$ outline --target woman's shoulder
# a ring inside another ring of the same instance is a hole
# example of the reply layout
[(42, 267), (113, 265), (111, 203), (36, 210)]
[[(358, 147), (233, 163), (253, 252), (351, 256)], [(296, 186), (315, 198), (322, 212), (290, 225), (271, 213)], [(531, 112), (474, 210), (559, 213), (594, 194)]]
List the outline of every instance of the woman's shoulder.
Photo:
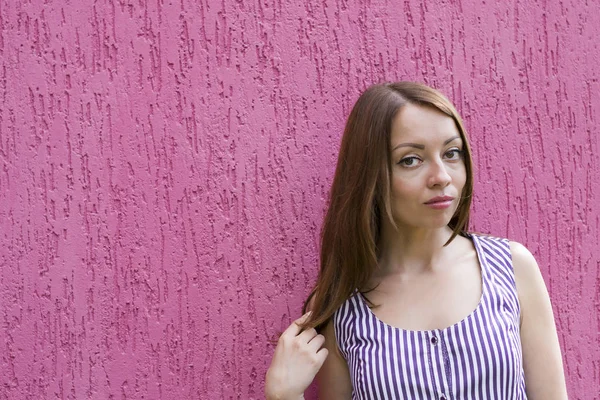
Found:
[(502, 242), (507, 244), (511, 241), (509, 239), (493, 235), (488, 233), (476, 232), (466, 232), (465, 236), (472, 239), (474, 238), (478, 239), (482, 241), (498, 242)]
[(465, 235), (471, 238), (475, 238), (480, 242), (500, 244), (508, 250), (510, 254), (514, 268), (537, 268), (537, 264), (533, 255), (526, 246), (516, 241), (509, 239), (485, 233), (474, 232), (470, 232)]
[(476, 232), (468, 232), (465, 236), (472, 241), (473, 245), (476, 249), (478, 254), (480, 257), (489, 258), (490, 256), (508, 266), (512, 265), (512, 260), (510, 244), (510, 240), (506, 238), (496, 236), (488, 234)]
[(500, 244), (508, 253), (514, 276), (517, 292), (520, 298), (528, 294), (532, 289), (535, 290), (539, 285), (542, 277), (539, 267), (535, 258), (531, 251), (524, 245), (519, 242), (510, 239), (484, 234), (475, 233), (471, 236), (477, 236), (480, 242), (493, 243)]
[(530, 266), (534, 264), (537, 266), (537, 264), (533, 255), (526, 246), (516, 241), (510, 240), (507, 239), (510, 247), (511, 253), (513, 259), (513, 263), (517, 263), (521, 265)]
[(519, 242), (513, 241), (509, 241), (510, 249), (517, 288), (520, 295), (523, 291), (527, 291), (533, 285), (539, 284), (541, 273), (537, 262), (534, 256), (528, 248)]

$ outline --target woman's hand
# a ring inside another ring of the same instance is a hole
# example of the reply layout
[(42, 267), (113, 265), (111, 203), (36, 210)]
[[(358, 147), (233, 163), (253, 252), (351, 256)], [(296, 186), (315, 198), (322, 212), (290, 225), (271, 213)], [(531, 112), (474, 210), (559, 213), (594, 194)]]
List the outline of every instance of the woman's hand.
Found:
[(270, 366), (266, 374), (265, 387), (266, 400), (295, 400), (304, 398), (304, 392), (312, 382), (316, 374), (323, 364), (328, 354), (328, 350), (322, 347), (325, 340), (324, 336), (317, 333), (315, 329), (301, 331), (299, 325), (305, 321), (309, 314), (307, 313), (289, 326), (280, 337)]

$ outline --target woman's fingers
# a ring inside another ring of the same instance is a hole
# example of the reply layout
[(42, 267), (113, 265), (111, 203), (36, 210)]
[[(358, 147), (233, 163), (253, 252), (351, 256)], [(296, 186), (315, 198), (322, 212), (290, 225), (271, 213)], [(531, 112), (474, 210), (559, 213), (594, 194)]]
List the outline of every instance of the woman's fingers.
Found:
[(308, 318), (311, 312), (309, 311), (299, 318), (294, 321), (282, 334), (281, 336), (290, 336), (294, 337), (298, 335), (301, 331), (300, 325), (304, 323)]
[(318, 365), (318, 369), (320, 369), (326, 359), (328, 355), (328, 349), (324, 347), (323, 347), (316, 353)]
[(305, 330), (301, 333), (298, 335), (298, 339), (303, 343), (307, 343), (311, 341), (316, 335), (317, 337), (317, 332), (314, 328), (310, 328)]
[(293, 322), (284, 332), (280, 338), (281, 351), (285, 347), (304, 353), (315, 360), (319, 365), (323, 362), (327, 355), (327, 351), (322, 352), (325, 340), (324, 336), (319, 334), (313, 327), (302, 331), (300, 325), (307, 320), (310, 314), (310, 311)]
[(313, 327), (302, 331), (299, 325), (306, 321), (310, 313), (310, 312), (304, 315), (293, 322), (280, 337), (280, 342), (281, 346), (292, 349), (312, 359), (315, 364), (321, 365), (327, 355), (327, 352), (318, 354), (324, 345), (325, 340), (324, 336), (319, 334)]
[(317, 334), (316, 336), (312, 338), (308, 344), (310, 350), (315, 352), (316, 353), (320, 350), (325, 342), (325, 338), (322, 334)]
[(306, 313), (296, 320), (295, 319), (295, 323), (299, 325), (303, 323), (307, 320), (311, 313), (311, 311), (306, 312)]

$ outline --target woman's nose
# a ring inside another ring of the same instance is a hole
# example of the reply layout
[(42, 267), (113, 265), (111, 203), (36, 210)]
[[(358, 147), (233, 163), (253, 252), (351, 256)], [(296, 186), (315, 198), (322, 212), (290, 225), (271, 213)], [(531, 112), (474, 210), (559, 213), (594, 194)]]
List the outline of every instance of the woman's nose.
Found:
[(428, 182), (428, 187), (434, 187), (436, 186), (445, 187), (450, 183), (452, 178), (448, 172), (447, 167), (442, 160), (438, 160), (431, 164), (429, 173)]

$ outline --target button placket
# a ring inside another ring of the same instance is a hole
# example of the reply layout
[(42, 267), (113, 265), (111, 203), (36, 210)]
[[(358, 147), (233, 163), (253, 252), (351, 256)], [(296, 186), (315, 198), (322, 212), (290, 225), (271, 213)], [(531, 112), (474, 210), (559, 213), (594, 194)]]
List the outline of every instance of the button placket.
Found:
[[(450, 400), (451, 398), (449, 391), (451, 391), (448, 385), (450, 384), (449, 380), (450, 378), (448, 374), (448, 361), (446, 353), (447, 349), (442, 341), (443, 335), (442, 331), (437, 330), (428, 332), (427, 337), (427, 341), (429, 342), (430, 352), (430, 356), (435, 359), (434, 363), (441, 362), (441, 369), (439, 372), (443, 376), (439, 376), (441, 387), (436, 388), (438, 395), (435, 399), (439, 400)], [(438, 376), (438, 368), (432, 368), (432, 373)]]

